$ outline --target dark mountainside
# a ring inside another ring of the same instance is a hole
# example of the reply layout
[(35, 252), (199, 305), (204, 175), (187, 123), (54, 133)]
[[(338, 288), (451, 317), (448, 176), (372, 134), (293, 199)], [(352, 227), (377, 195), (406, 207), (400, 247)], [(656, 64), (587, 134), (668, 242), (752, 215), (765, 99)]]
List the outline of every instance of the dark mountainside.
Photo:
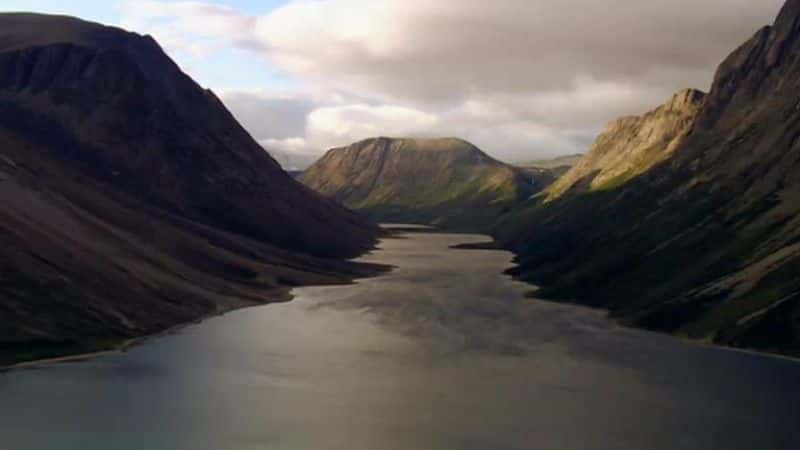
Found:
[[(542, 295), (610, 309), (627, 323), (725, 345), (800, 355), (800, 122), (800, 0), (788, 0), (773, 27), (765, 27), (721, 64), (710, 92), (698, 110), (692, 126), (668, 158), (641, 175), (610, 189), (572, 192), (544, 206), (541, 202), (527, 207), (501, 222), (494, 232), (503, 243), (518, 252), (520, 266), (513, 272), (519, 277), (543, 286)], [(593, 173), (578, 183), (589, 184)]]
[(538, 180), (521, 170), (493, 159), (468, 142), (455, 138), (433, 139), (410, 139), (376, 138), (358, 142), (347, 147), (332, 149), (298, 178), (311, 188), (379, 221), (430, 224), (449, 229), (474, 231), (487, 229), (497, 218), (544, 187)]
[(200, 88), (169, 59), (152, 38), (67, 17), (26, 14), (1, 14), (0, 19), (0, 229), (0, 363), (103, 348), (124, 339), (149, 334), (231, 308), (288, 298), (288, 287), (302, 284), (343, 282), (373, 272), (376, 268), (342, 261), (372, 248), (380, 231), (375, 226), (297, 183), (243, 130), (212, 92)]

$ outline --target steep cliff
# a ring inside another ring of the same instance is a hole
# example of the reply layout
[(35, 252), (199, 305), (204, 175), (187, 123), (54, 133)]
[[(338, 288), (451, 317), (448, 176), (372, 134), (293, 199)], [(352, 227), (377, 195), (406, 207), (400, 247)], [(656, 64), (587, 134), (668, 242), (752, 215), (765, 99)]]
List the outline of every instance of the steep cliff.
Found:
[(600, 190), (613, 188), (645, 172), (662, 161), (670, 157), (682, 142), (691, 128), (705, 94), (697, 90), (687, 89), (677, 93), (666, 103), (642, 116), (625, 117), (611, 122), (598, 138), (589, 152), (566, 173), (546, 190), (547, 199), (552, 200), (561, 196), (570, 190)]
[(529, 176), (518, 169), (495, 160), (468, 142), (458, 139), (405, 139), (377, 138), (359, 142), (343, 148), (332, 149), (320, 160), (303, 173), (300, 180), (311, 188), (377, 220), (384, 221), (423, 223), (453, 229), (482, 230), (521, 200), (528, 198), (537, 188)]
[[(557, 198), (547, 204), (531, 203), (498, 225), (496, 236), (520, 253), (517, 275), (542, 285), (544, 295), (608, 308), (629, 323), (727, 345), (795, 354), (800, 354), (800, 141), (800, 0), (788, 0), (773, 26), (764, 28), (723, 62), (717, 73), (710, 93), (700, 105), (689, 130), (679, 132), (680, 139), (673, 149), (670, 139), (654, 152), (673, 155), (626, 182), (614, 183), (603, 190), (580, 190)], [(625, 148), (625, 141), (607, 148)]]

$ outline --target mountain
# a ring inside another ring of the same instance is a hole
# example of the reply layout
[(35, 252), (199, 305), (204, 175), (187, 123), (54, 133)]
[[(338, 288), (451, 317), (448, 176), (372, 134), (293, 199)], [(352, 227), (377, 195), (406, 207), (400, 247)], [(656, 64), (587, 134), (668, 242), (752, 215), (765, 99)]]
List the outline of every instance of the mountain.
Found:
[(546, 190), (548, 201), (559, 197), (569, 190), (600, 190), (613, 188), (645, 172), (660, 162), (670, 157), (684, 139), (691, 128), (705, 94), (697, 90), (687, 89), (677, 93), (666, 103), (642, 116), (625, 117), (611, 122), (596, 141), (586, 156), (582, 158), (568, 171)]
[(379, 221), (430, 224), (452, 229), (476, 230), (485, 228), (514, 205), (540, 190), (523, 171), (493, 159), (473, 145), (463, 140), (453, 138), (433, 139), (399, 139), (383, 137), (361, 141), (347, 147), (332, 149), (298, 178), (311, 188)]
[(570, 168), (577, 164), (585, 155), (581, 153), (564, 155), (549, 159), (536, 160), (526, 163), (520, 165), (521, 167), (526, 168), (549, 169), (555, 169)]
[[(800, 0), (788, 0), (773, 26), (763, 28), (720, 65), (709, 93), (700, 103), (688, 130), (679, 129), (675, 139), (661, 139), (660, 147), (646, 153), (670, 156), (628, 180), (601, 185), (604, 189), (574, 189), (546, 203), (540, 200), (527, 205), (500, 222), (494, 231), (499, 240), (519, 253), (515, 275), (543, 286), (540, 295), (606, 308), (627, 323), (718, 344), (800, 355), (800, 144), (800, 109), (796, 95), (800, 90)], [(636, 134), (621, 133), (618, 142), (597, 143), (611, 154), (630, 148), (625, 138)], [(597, 177), (596, 170), (581, 181), (588, 187)], [(600, 140), (616, 138), (608, 134)]]
[(297, 183), (249, 136), (212, 92), (201, 88), (177, 67), (152, 38), (68, 17), (30, 14), (0, 14), (0, 237), (0, 362), (89, 350), (241, 306), (286, 299), (291, 286), (312, 283), (344, 282), (377, 269), (344, 261), (374, 247), (379, 228)]
[(518, 166), (521, 171), (527, 175), (539, 191), (544, 190), (548, 188), (570, 170), (576, 164), (583, 158), (583, 154), (576, 154), (560, 156), (552, 159), (538, 160), (523, 164)]

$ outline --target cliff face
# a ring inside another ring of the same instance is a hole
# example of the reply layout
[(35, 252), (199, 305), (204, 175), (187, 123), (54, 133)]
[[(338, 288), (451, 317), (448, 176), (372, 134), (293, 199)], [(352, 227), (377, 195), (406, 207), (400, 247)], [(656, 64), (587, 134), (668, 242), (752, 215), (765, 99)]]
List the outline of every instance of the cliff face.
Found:
[(370, 270), (335, 259), (352, 257), (374, 245), (378, 228), (292, 180), (244, 131), (216, 97), (184, 75), (151, 38), (67, 17), (4, 13), (0, 17), (0, 229), (0, 345), (11, 360), (94, 347), (98, 342), (155, 332), (175, 324), (234, 307), (282, 298), (289, 286), (314, 282), (337, 282)]
[(608, 308), (630, 323), (728, 345), (800, 354), (800, 233), (800, 112), (797, 95), (800, 90), (800, 0), (787, 1), (774, 26), (762, 29), (721, 64), (708, 97), (701, 103), (691, 126), (672, 150), (668, 141), (655, 152), (673, 155), (633, 179), (604, 190), (590, 190), (560, 197), (547, 204), (529, 205), (498, 225), (496, 234), (521, 255), (517, 275), (545, 286), (543, 294)]
[(523, 172), (493, 159), (468, 142), (457, 139), (403, 139), (377, 138), (356, 143), (344, 148), (332, 149), (320, 160), (303, 173), (300, 180), (311, 188), (348, 206), (381, 221), (425, 223), (451, 228), (476, 230), (486, 227), (497, 217), (521, 200), (530, 196), (537, 189)]
[(564, 175), (549, 187), (546, 192), (547, 199), (551, 201), (570, 191), (601, 190), (613, 188), (645, 172), (662, 161), (670, 157), (682, 142), (692, 127), (695, 117), (705, 96), (702, 92), (689, 89), (678, 92), (666, 103), (642, 116), (621, 118), (610, 123), (587, 154)]

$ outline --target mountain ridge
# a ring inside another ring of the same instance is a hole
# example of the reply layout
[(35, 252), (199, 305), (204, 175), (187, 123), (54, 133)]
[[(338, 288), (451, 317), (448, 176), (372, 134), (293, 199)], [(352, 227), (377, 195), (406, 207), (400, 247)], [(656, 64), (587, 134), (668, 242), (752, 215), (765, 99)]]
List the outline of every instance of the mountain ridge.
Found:
[(800, 112), (795, 101), (800, 70), (800, 0), (787, 1), (773, 26), (763, 28), (721, 63), (710, 90), (686, 134), (668, 158), (626, 182), (603, 191), (585, 191), (559, 198), (548, 204), (530, 204), (500, 222), (494, 230), (498, 239), (518, 253), (519, 266), (512, 273), (542, 287), (543, 296), (606, 308), (626, 323), (724, 345), (795, 355), (800, 354), (800, 284), (796, 276), (800, 267), (800, 182)]
[(572, 191), (609, 189), (634, 178), (670, 156), (690, 131), (697, 113), (706, 95), (701, 91), (693, 89), (683, 89), (674, 94), (667, 102), (640, 116), (628, 116), (616, 119), (608, 123), (587, 154), (562, 176), (545, 190), (547, 201), (551, 201)]

